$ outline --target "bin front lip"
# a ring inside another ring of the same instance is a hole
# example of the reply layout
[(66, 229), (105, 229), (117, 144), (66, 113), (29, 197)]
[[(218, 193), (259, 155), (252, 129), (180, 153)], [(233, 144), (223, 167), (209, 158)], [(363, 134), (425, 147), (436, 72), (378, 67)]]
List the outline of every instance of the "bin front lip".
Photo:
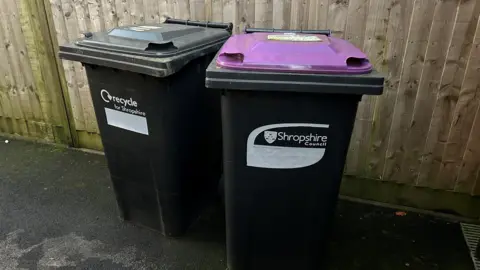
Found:
[(222, 46), (226, 39), (200, 47), (195, 50), (191, 50), (181, 54), (169, 57), (153, 57), (114, 52), (89, 48), (72, 44), (64, 45), (60, 46), (59, 57), (66, 60), (76, 61), (81, 63), (102, 66), (144, 74), (156, 77), (166, 77), (176, 72), (189, 62), (194, 59), (216, 51)]
[(251, 91), (272, 91), (327, 94), (375, 95), (382, 95), (384, 87), (384, 77), (375, 70), (368, 74), (356, 75), (339, 74), (297, 73), (274, 72), (268, 71), (252, 71), (225, 69), (217, 66), (215, 57), (207, 69), (206, 76), (206, 87), (216, 89)]
[[(383, 92), (383, 86), (378, 86), (355, 84), (343, 84), (321, 83), (302, 83), (296, 82), (294, 83), (286, 81), (265, 81), (239, 80), (235, 80), (235, 85), (234, 87), (231, 80), (209, 78), (207, 74), (206, 83), (206, 87), (214, 89), (236, 90), (257, 91), (269, 91), (313, 93), (320, 94), (339, 94), (362, 95), (381, 95)], [(297, 90), (296, 87), (301, 87), (303, 90)], [(322, 88), (321, 92), (318, 88)]]

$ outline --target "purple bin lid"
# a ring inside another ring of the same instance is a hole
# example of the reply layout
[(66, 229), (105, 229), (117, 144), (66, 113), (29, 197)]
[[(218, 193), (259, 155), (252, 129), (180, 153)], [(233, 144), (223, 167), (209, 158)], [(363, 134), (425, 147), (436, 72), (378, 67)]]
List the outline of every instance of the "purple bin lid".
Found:
[(345, 40), (324, 35), (308, 34), (282, 33), (252, 33), (248, 34), (240, 34), (232, 36), (224, 45), (220, 51), (217, 60), (217, 65), (226, 68), (248, 70), (282, 71), (287, 72), (322, 73), (351, 74), (357, 74), (368, 73), (372, 70), (372, 66), (367, 57), (362, 51), (349, 42)]

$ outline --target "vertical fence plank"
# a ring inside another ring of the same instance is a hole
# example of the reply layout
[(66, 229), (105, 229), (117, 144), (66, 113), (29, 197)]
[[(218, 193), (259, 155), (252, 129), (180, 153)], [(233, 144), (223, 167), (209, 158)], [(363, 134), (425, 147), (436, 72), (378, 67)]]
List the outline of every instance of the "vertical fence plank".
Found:
[(222, 21), (225, 22), (229, 22), (234, 23), (234, 30), (237, 27), (239, 22), (237, 21), (238, 15), (237, 16), (238, 9), (237, 4), (235, 0), (223, 0), (223, 17)]
[[(473, 195), (480, 195), (480, 176), (479, 172), (480, 166), (480, 122), (479, 107), (477, 104), (477, 110), (472, 129), (469, 135), (469, 140), (463, 155), (461, 166), (458, 169), (458, 177), (454, 188), (456, 192), (468, 193), (472, 192), (472, 188), (475, 187), (473, 190)], [(476, 74), (474, 76), (465, 78), (471, 78), (476, 75), (477, 81), (475, 89), (474, 99), (472, 103), (478, 103), (478, 97), (480, 93), (480, 86), (478, 80), (480, 73), (480, 21), (478, 18), (478, 13), (475, 13), (478, 22), (475, 37), (473, 41), (473, 47), (468, 65), (468, 71)], [(468, 119), (464, 122), (464, 130), (468, 129)], [(474, 87), (473, 84), (469, 85), (471, 82), (466, 81), (465, 87)], [(455, 132), (455, 125), (453, 125), (451, 130)], [(476, 66), (476, 73), (471, 69)], [(465, 99), (458, 99), (459, 103), (463, 101)], [(449, 156), (445, 156), (445, 160), (448, 161)], [(448, 166), (445, 172), (449, 173)], [(465, 93), (466, 89), (462, 89), (463, 93)], [(454, 114), (459, 118), (460, 118), (459, 114)], [(464, 147), (461, 145), (457, 145), (457, 147)], [(458, 122), (455, 122), (456, 126), (458, 126)], [(476, 5), (480, 5), (478, 1)], [(453, 135), (457, 133), (450, 133)], [(444, 152), (447, 154), (451, 152)], [(450, 170), (454, 171), (451, 167)], [(449, 141), (449, 146), (451, 141)]]
[(212, 0), (205, 0), (205, 16), (207, 21), (212, 21), (213, 16), (212, 11)]
[[(249, 28), (254, 26), (255, 14), (255, 4), (254, 0), (248, 0), (244, 1), (239, 1), (238, 6), (238, 20), (239, 20), (238, 24), (236, 28), (236, 33), (240, 33), (244, 31), (245, 28)], [(274, 13), (275, 15), (275, 11), (274, 9)]]
[(73, 112), (70, 108), (72, 108), (72, 105), (67, 83), (63, 69), (63, 64), (59, 57), (59, 48), (58, 46), (59, 42), (57, 37), (58, 35), (55, 25), (53, 12), (50, 4), (50, 0), (37, 0), (39, 12), (43, 14), (46, 34), (44, 42), (50, 49), (50, 54), (49, 59), (54, 70), (53, 74), (54, 80), (59, 82), (58, 86), (59, 89), (53, 91), (58, 91), (57, 96), (59, 100), (64, 101), (56, 104), (59, 108), (59, 110), (62, 114), (62, 119), (63, 123), (61, 126), (64, 130), (65, 136), (69, 141), (70, 146), (75, 147), (79, 147), (78, 135), (75, 124)]
[[(447, 60), (444, 67), (434, 112), (432, 118), (425, 148), (423, 160), (420, 169), (417, 185), (422, 186), (436, 187), (436, 182), (441, 165), (442, 158), (453, 118), (453, 115), (465, 73), (466, 62), (469, 57), (477, 23), (480, 12), (480, 3), (477, 1), (461, 1), (457, 14), (456, 22), (454, 28), (450, 48), (447, 55)], [(470, 192), (471, 187), (465, 187), (465, 192)]]
[[(44, 118), (48, 120), (48, 114), (46, 114), (46, 110), (42, 110), (42, 105), (41, 107), (38, 91), (39, 87), (38, 86), (43, 81), (41, 78), (41, 73), (39, 69), (38, 61), (36, 62), (36, 58), (37, 48), (35, 42), (35, 37), (32, 28), (33, 26), (30, 20), (30, 15), (27, 4), (21, 1), (18, 4), (18, 10), (20, 19), (20, 23), (18, 24), (21, 28), (22, 35), (19, 37), (24, 41), (23, 48), (20, 50), (24, 51), (23, 56), (29, 59), (24, 59), (24, 64), (21, 71), (27, 73), (30, 78), (26, 80), (30, 82), (28, 86), (28, 91), (30, 95), (30, 101), (28, 105), (31, 106), (34, 119), (27, 120), (28, 129), (29, 129), (30, 136), (49, 140), (53, 140), (53, 132), (47, 132), (52, 130), (44, 126), (41, 129), (39, 124), (44, 122)], [(34, 74), (32, 71), (38, 71)], [(36, 24), (35, 27), (39, 27)], [(20, 44), (23, 41), (19, 41)], [(36, 83), (40, 80), (40, 83)]]
[[(67, 44), (70, 40), (74, 40), (80, 38), (80, 33), (77, 22), (75, 9), (72, 2), (59, 0), (50, 0), (53, 21), (55, 25), (59, 45)], [(68, 93), (71, 103), (71, 109), (73, 117), (73, 124), (77, 130), (86, 130), (85, 121), (78, 85), (75, 67), (72, 61), (62, 61), (66, 80), (67, 81)]]
[(160, 1), (156, 0), (144, 0), (143, 5), (144, 3), (145, 15), (145, 23), (150, 24), (155, 23), (159, 23), (160, 21)]
[(13, 118), (15, 133), (21, 135), (28, 136), (28, 128), (25, 122), (25, 116), (22, 107), (21, 99), (19, 94), (20, 90), (25, 88), (25, 84), (18, 57), (17, 45), (15, 43), (15, 39), (12, 28), (12, 24), (9, 12), (7, 6), (15, 3), (4, 0), (0, 2), (0, 23), (2, 27), (2, 35), (3, 39), (1, 39), (4, 43), (7, 53), (7, 64), (9, 67), (9, 71), (12, 75), (13, 81), (9, 88), (8, 93), (13, 112)]
[[(346, 33), (346, 37), (356, 40), (356, 45), (363, 49), (372, 63), (379, 71), (384, 72), (386, 71), (384, 59), (384, 52), (387, 45), (386, 38), (391, 7), (391, 1), (379, 0), (370, 0), (367, 15), (358, 12), (347, 20)], [(367, 163), (373, 123), (373, 115), (375, 107), (375, 97), (368, 96), (364, 96), (359, 104), (357, 115), (357, 120), (351, 141), (351, 151), (348, 156), (347, 173), (352, 174), (365, 176), (368, 168)], [(365, 25), (361, 28), (366, 28), (365, 34), (355, 34), (354, 31), (359, 29), (350, 25)], [(350, 3), (354, 10), (358, 9), (359, 4), (352, 0)], [(349, 6), (349, 12), (356, 13), (352, 11), (352, 7)], [(364, 4), (369, 4), (364, 1)]]
[(307, 29), (308, 27), (308, 18), (309, 12), (308, 8), (309, 4), (309, 1), (305, 0), (292, 0), (291, 5), (291, 11), (290, 28), (293, 29)]
[[(363, 97), (358, 106), (356, 118), (352, 134), (350, 141), (349, 149), (347, 157), (345, 166), (344, 173), (348, 175), (356, 175), (358, 172), (362, 162), (359, 158), (360, 153), (360, 149), (362, 145), (362, 135), (368, 123), (364, 123), (365, 121), (369, 121), (369, 119), (363, 119), (363, 115), (365, 110), (366, 101), (370, 102), (367, 97)], [(367, 10), (369, 11), (365, 19), (365, 23), (364, 27), (368, 30), (364, 34), (368, 38), (372, 39), (374, 35), (375, 29), (376, 19), (380, 1), (369, 0)], [(356, 44), (359, 48), (363, 48), (366, 41), (362, 40), (361, 44)], [(351, 20), (350, 23), (354, 24), (356, 20)], [(346, 26), (346, 30), (349, 28)]]
[(103, 19), (104, 17), (103, 10), (102, 12), (101, 0), (88, 0), (87, 4), (89, 16), (91, 23), (91, 30), (95, 32), (101, 31), (105, 30), (105, 23)]
[(400, 171), (405, 153), (405, 139), (408, 134), (412, 124), (411, 122), (419, 83), (423, 69), (426, 50), (428, 43), (428, 39), (433, 19), (434, 9), (436, 2), (435, 0), (415, 0), (412, 18), (409, 30), (410, 31), (407, 43), (407, 50), (403, 60), (402, 73), (400, 80), (398, 94), (396, 100), (392, 125), (390, 133), (386, 161), (383, 175), (383, 179), (394, 181), (403, 182)]
[[(74, 62), (73, 64), (76, 76), (76, 80), (80, 99), (82, 104), (82, 106), (85, 122), (86, 131), (91, 132), (98, 133), (98, 127), (93, 107), (93, 103), (91, 99), (91, 95), (89, 89), (88, 81), (86, 75), (84, 67), (78, 62)], [(92, 27), (88, 7), (88, 0), (82, 0), (76, 1), (68, 0), (64, 2), (72, 1), (75, 8), (77, 23), (80, 34), (91, 31)], [(134, 20), (130, 10), (126, 15), (130, 16), (131, 20)], [(71, 43), (73, 40), (70, 40)]]
[(29, 135), (38, 137), (43, 135), (37, 133), (33, 121), (42, 121), (43, 119), (40, 103), (35, 92), (35, 88), (32, 70), (31, 70), (27, 48), (26, 46), (27, 34), (32, 32), (25, 31), (23, 30), (29, 30), (22, 27), (28, 19), (28, 17), (22, 16), (15, 1), (7, 1), (5, 7), (10, 19), (9, 21), (11, 25), (12, 35), (14, 42), (13, 46), (16, 48), (17, 53), (15, 62), (18, 62), (19, 73), (13, 75), (16, 79), (20, 99), (21, 109), (24, 113), (27, 128)]
[[(476, 135), (480, 133), (480, 123), (479, 106), (476, 113), (472, 129), (463, 159), (461, 169), (459, 175), (459, 181), (461, 180), (464, 182), (473, 182), (472, 190), (468, 191), (469, 194), (476, 196), (480, 195), (480, 136)], [(462, 192), (467, 193), (466, 188), (462, 188)]]
[(473, 195), (480, 195), (480, 184), (479, 180), (480, 174), (480, 136), (477, 135), (480, 134), (480, 122), (479, 107), (477, 107), (477, 111), (475, 115), (471, 133), (469, 137), (463, 158), (458, 178), (460, 185), (457, 191), (465, 193), (469, 193)]
[(118, 25), (122, 26), (123, 25), (130, 25), (133, 23), (132, 22), (129, 10), (129, 5), (127, 1), (123, 0), (115, 0), (116, 20), (117, 18)]
[(190, 19), (189, 2), (189, 0), (175, 0), (173, 5), (174, 7), (174, 14), (175, 18), (182, 19)]
[(385, 82), (384, 94), (376, 98), (375, 110), (373, 116), (373, 122), (372, 133), (368, 148), (366, 170), (366, 177), (376, 179), (382, 179), (391, 124), (399, 82), (402, 60), (404, 57), (407, 38), (411, 19), (414, 0), (407, 0), (405, 1), (393, 1), (389, 3), (390, 15), (388, 19), (388, 27), (386, 35), (386, 45), (383, 51), (383, 60), (378, 64), (377, 68), (381, 71), (387, 74)]
[[(369, 11), (369, 6), (370, 2), (376, 2), (373, 0), (350, 0), (347, 13), (347, 18), (345, 32), (345, 38), (351, 42), (358, 47), (362, 48), (364, 44), (364, 38), (366, 29), (370, 29), (371, 25), (367, 25), (367, 14), (371, 14)], [(387, 22), (378, 22), (386, 25), (388, 24), (388, 12), (385, 12), (386, 14), (384, 18)], [(384, 2), (389, 2), (388, 0)], [(379, 18), (383, 16), (378, 16)], [(375, 24), (378, 25), (378, 23)]]
[[(446, 147), (443, 155), (441, 168), (436, 183), (437, 187), (444, 189), (453, 189), (455, 185), (462, 162), (469, 136), (470, 136), (475, 114), (479, 105), (480, 87), (480, 40), (478, 24), (475, 36), (462, 85), (454, 113), (453, 120), (450, 130)], [(472, 134), (472, 136), (478, 136), (478, 134)]]
[(38, 100), (33, 92), (34, 86), (33, 76), (28, 57), (28, 52), (27, 50), (19, 16), (18, 8), (15, 1), (7, 1), (6, 8), (6, 12), (9, 14), (14, 45), (13, 46), (17, 48), (17, 54), (15, 57), (19, 60), (15, 60), (18, 64), (20, 74), (17, 74), (18, 78), (18, 81), (22, 81), (22, 85), (18, 85), (20, 101), (25, 116), (25, 120), (30, 121), (41, 118), (41, 112)]
[[(7, 46), (3, 42), (0, 47), (0, 75), (2, 79), (0, 81), (0, 102), (2, 117), (2, 122), (0, 123), (2, 126), (2, 132), (10, 133), (11, 134), (18, 133), (18, 129), (13, 110), (13, 105), (10, 94), (11, 88), (15, 83), (12, 74), (9, 63)], [(0, 27), (0, 40), (6, 41), (3, 33), (3, 29), (4, 28)], [(4, 24), (4, 17), (0, 14), (0, 23)], [(0, 0), (0, 2), (3, 1), (5, 0)]]
[(103, 18), (103, 25), (105, 29), (111, 29), (117, 26), (118, 26), (118, 17), (115, 2), (115, 0), (101, 0), (100, 4), (101, 8), (101, 15)]
[(168, 11), (168, 1), (166, 0), (159, 0), (157, 1), (159, 6), (159, 10), (160, 22), (164, 22), (162, 21), (167, 17), (171, 16)]
[[(205, 14), (205, 1), (203, 0), (190, 0), (190, 18), (193, 20), (197, 20), (204, 21), (206, 17)], [(235, 0), (232, 1), (236, 2)]]
[(327, 29), (327, 21), (328, 17), (329, 1), (327, 0), (311, 0), (309, 1), (308, 10), (308, 28), (311, 29)]
[(423, 60), (424, 64), (414, 107), (414, 111), (409, 132), (408, 137), (404, 138), (405, 142), (404, 148), (405, 152), (401, 173), (402, 182), (411, 184), (415, 184), (419, 175), (419, 169), (428, 132), (430, 122), (434, 108), (443, 68), (446, 58), (446, 53), (450, 44), (457, 8), (459, 1), (455, 0), (438, 1), (435, 8), (432, 26), (430, 31), (426, 54)]
[(20, 10), (24, 24), (22, 29), (26, 34), (26, 45), (36, 87), (36, 93), (39, 99), (44, 118), (44, 123), (38, 123), (37, 128), (42, 132), (48, 134), (48, 139), (57, 142), (72, 145), (72, 135), (70, 131), (68, 118), (64, 102), (61, 82), (51, 38), (51, 33), (43, 0), (28, 1), (24, 0), (19, 2)]
[(132, 0), (130, 7), (130, 13), (131, 19), (133, 24), (137, 25), (141, 25), (145, 23), (145, 10), (143, 0)]
[(348, 10), (349, 0), (330, 0), (329, 5), (328, 15), (327, 22), (327, 27), (332, 30), (332, 35), (336, 37), (344, 37), (344, 33), (348, 14)]
[(273, 4), (272, 0), (255, 0), (255, 27), (260, 28), (265, 28), (272, 27), (273, 23), (273, 16), (272, 12), (273, 8)]
[(221, 22), (223, 19), (223, 1), (221, 0), (212, 0), (212, 20), (216, 22)]
[[(291, 7), (291, 0), (273, 0), (273, 4), (272, 2), (273, 7), (272, 22), (274, 28), (281, 29), (289, 29), (290, 27), (290, 23), (291, 11), (290, 13)], [(253, 2), (255, 0), (249, 0)]]
[(52, 126), (56, 142), (66, 144), (72, 146), (76, 135), (71, 132), (70, 125), (69, 114), (65, 106), (68, 105), (62, 88), (65, 82), (62, 82), (63, 76), (59, 74), (56, 49), (57, 44), (52, 41), (53, 29), (49, 24), (49, 19), (50, 13), (46, 11), (46, 7), (44, 0), (35, 0), (35, 4), (32, 3), (32, 13), (31, 20), (34, 30), (37, 50), (43, 78), (47, 86), (46, 90), (46, 94), (51, 102), (51, 109), (50, 122)]
[[(454, 115), (454, 119), (445, 151), (443, 159), (444, 169), (441, 173), (451, 174), (458, 170), (458, 178), (454, 190), (466, 193), (471, 191), (472, 195), (480, 195), (480, 114), (479, 98), (480, 92), (479, 78), (480, 76), (480, 19), (478, 19), (475, 34), (469, 59), (466, 67), (466, 71), (460, 95)], [(473, 107), (477, 107), (468, 141), (466, 146), (463, 145), (463, 136), (469, 128), (472, 114)], [(461, 165), (457, 167), (458, 162), (454, 155), (462, 152), (463, 146), (465, 149), (462, 159)], [(452, 146), (452, 149), (447, 149)], [(448, 177), (443, 178), (448, 180)], [(446, 162), (451, 160), (453, 162)]]

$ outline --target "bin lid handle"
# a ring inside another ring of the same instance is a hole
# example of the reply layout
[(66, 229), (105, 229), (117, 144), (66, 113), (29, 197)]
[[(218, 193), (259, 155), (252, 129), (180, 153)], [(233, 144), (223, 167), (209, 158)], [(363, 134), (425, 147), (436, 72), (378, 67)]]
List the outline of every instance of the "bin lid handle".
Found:
[(149, 42), (145, 50), (146, 51), (152, 52), (157, 51), (159, 52), (166, 51), (178, 50), (179, 49), (175, 46), (174, 45), (172, 41), (168, 41), (170, 42), (161, 43)]
[(316, 34), (320, 35), (331, 36), (331, 30), (305, 30), (289, 29), (285, 29), (265, 28), (245, 28), (244, 32), (248, 34), (251, 33), (291, 33), (312, 34)]

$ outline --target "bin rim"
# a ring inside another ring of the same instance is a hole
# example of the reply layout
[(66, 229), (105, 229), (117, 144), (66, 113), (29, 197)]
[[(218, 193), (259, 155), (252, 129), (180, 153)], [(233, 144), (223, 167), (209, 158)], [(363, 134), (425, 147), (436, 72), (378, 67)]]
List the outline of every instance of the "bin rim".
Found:
[(231, 24), (216, 23), (181, 20), (167, 18), (166, 23), (158, 24), (149, 24), (119, 27), (106, 31), (94, 33), (85, 33), (85, 38), (60, 46), (59, 55), (61, 59), (76, 61), (86, 64), (102, 66), (135, 72), (158, 77), (164, 77), (173, 74), (193, 59), (216, 52), (230, 36)]
[(251, 91), (312, 93), (321, 94), (373, 95), (382, 95), (384, 88), (384, 75), (373, 69), (370, 73), (364, 74), (333, 74), (311, 73), (280, 72), (260, 70), (241, 70), (225, 68), (217, 65), (217, 59), (220, 52), (219, 51), (208, 67), (206, 73), (206, 87), (216, 90)]

